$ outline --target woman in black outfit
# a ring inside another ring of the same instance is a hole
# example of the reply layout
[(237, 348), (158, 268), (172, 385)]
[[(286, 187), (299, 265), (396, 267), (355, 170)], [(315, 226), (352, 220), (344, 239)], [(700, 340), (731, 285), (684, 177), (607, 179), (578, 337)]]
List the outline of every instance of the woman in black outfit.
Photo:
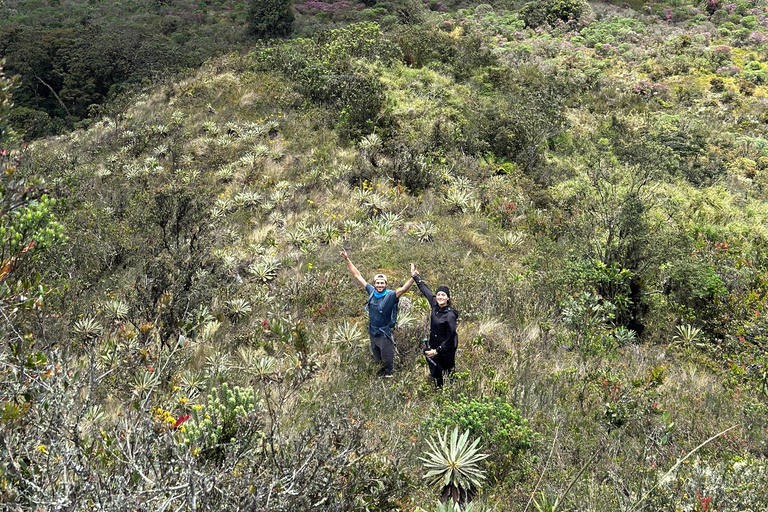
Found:
[(437, 387), (442, 387), (444, 374), (453, 372), (455, 364), (455, 356), (458, 344), (457, 325), (458, 312), (452, 308), (449, 289), (445, 286), (438, 287), (434, 295), (430, 289), (424, 281), (420, 278), (419, 273), (415, 265), (411, 262), (411, 274), (419, 289), (427, 300), (431, 307), (430, 326), (430, 333), (424, 352), (434, 382)]

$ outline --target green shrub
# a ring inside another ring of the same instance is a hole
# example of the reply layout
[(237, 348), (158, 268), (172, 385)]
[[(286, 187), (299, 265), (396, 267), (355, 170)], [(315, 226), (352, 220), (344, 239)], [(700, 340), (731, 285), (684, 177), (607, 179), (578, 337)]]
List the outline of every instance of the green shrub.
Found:
[(14, 135), (11, 123), (8, 118), (12, 106), (11, 95), (13, 89), (17, 87), (12, 79), (6, 76), (2, 69), (5, 62), (4, 59), (0, 61), (0, 149), (4, 145), (6, 141), (11, 139)]
[(484, 398), (472, 399), (460, 394), (456, 401), (444, 400), (436, 415), (423, 423), (424, 431), (432, 432), (459, 427), (462, 431), (469, 432), (471, 436), (482, 439), (487, 452), (490, 456), (488, 460), (489, 474), (497, 480), (502, 480), (519, 460), (519, 456), (530, 448), (536, 435), (518, 410), (500, 398), (490, 399)]
[(716, 273), (714, 268), (698, 258), (690, 258), (673, 262), (666, 266), (666, 276), (664, 290), (671, 301), (679, 307), (703, 319), (713, 312), (716, 302), (721, 300), (729, 294), (722, 277)]
[(579, 20), (589, 9), (589, 5), (585, 2), (581, 0), (547, 0), (543, 2), (534, 1), (526, 3), (519, 12), (519, 16), (523, 19), (528, 27), (536, 28), (541, 25), (548, 24), (553, 25), (559, 21), (566, 22)]
[(37, 138), (53, 134), (54, 126), (49, 115), (46, 112), (25, 107), (19, 107), (12, 110), (8, 116), (8, 121), (28, 140)]
[[(0, 164), (3, 168), (0, 178), (0, 284), (25, 256), (55, 245), (64, 240), (63, 233), (63, 226), (54, 220), (53, 212), (56, 201), (48, 197), (38, 183), (23, 176), (15, 165), (6, 165), (6, 158), (0, 155)], [(8, 290), (0, 289), (0, 297)]]
[(734, 30), (731, 34), (731, 38), (732, 38), (730, 42), (732, 46), (743, 47), (748, 45), (749, 36), (753, 33), (750, 29), (744, 27)]
[(638, 20), (630, 18), (615, 17), (600, 20), (596, 20), (580, 31), (580, 33), (584, 40), (584, 44), (589, 47), (594, 47), (600, 44), (614, 44), (623, 42), (636, 43), (636, 39), (645, 31), (645, 25)]
[(494, 156), (498, 158), (509, 159), (517, 163), (529, 173), (533, 171), (541, 161), (545, 150), (552, 139), (564, 131), (568, 121), (565, 115), (565, 92), (567, 85), (551, 75), (547, 76), (538, 69), (525, 67), (518, 69), (513, 76), (499, 78), (500, 87), (503, 91), (494, 101), (486, 106), (479, 120), (480, 137)]
[(347, 138), (355, 139), (364, 134), (372, 133), (384, 104), (385, 97), (383, 87), (377, 77), (355, 74), (334, 75), (328, 79), (322, 92), (323, 99), (333, 107), (337, 113), (337, 126)]
[(669, 510), (678, 507), (680, 503), (693, 503), (692, 510), (764, 510), (768, 505), (768, 474), (765, 461), (747, 456), (735, 458), (727, 462), (712, 462), (695, 457), (690, 463), (679, 464), (671, 474), (659, 473), (659, 485), (651, 491), (645, 506), (652, 510)]
[(434, 167), (434, 158), (423, 156), (428, 151), (423, 145), (415, 142), (398, 140), (392, 142), (387, 151), (390, 158), (390, 164), (386, 170), (388, 174), (394, 182), (405, 187), (412, 192), (420, 192), (439, 183), (437, 179), (438, 174)]
[(585, 291), (577, 294), (572, 298), (565, 300), (562, 305), (562, 322), (572, 333), (568, 338), (563, 340), (564, 343), (585, 356), (604, 355), (614, 350), (618, 343), (609, 325), (616, 317), (616, 307), (612, 302), (593, 293)]
[(377, 60), (386, 63), (392, 62), (400, 57), (399, 49), (383, 36), (379, 25), (374, 22), (362, 22), (348, 25), (344, 28), (320, 32), (314, 39), (314, 55), (327, 67), (338, 72), (348, 70), (353, 60), (363, 58), (373, 61)]
[(597, 260), (577, 262), (568, 263), (565, 273), (570, 289), (577, 291), (586, 290), (595, 294), (608, 301), (615, 306), (614, 317), (615, 322), (635, 331), (638, 335), (642, 335), (642, 317), (647, 309), (643, 302), (640, 277), (630, 270), (622, 267), (616, 262), (609, 265)]
[(418, 26), (410, 26), (403, 29), (394, 39), (402, 50), (404, 63), (414, 67), (421, 67), (432, 62), (448, 63), (454, 61), (457, 55), (456, 42), (451, 36), (444, 32), (430, 27)]
[(724, 91), (725, 90), (725, 86), (724, 82), (721, 78), (715, 77), (710, 80), (711, 91), (716, 93), (720, 93)]
[(756, 61), (752, 61), (745, 66), (743, 73), (744, 78), (748, 81), (756, 85), (762, 85), (768, 82), (768, 76), (765, 69), (761, 66), (760, 62)]
[(741, 25), (746, 28), (751, 29), (755, 28), (757, 25), (757, 19), (755, 16), (749, 15), (751, 16), (746, 16), (741, 19)]
[(754, 93), (756, 87), (754, 82), (746, 80), (741, 80), (738, 85), (739, 93), (745, 96), (752, 96)]
[(291, 31), (291, 25), (295, 19), (292, 8), (293, 4), (293, 0), (251, 0), (251, 5), (248, 13), (249, 21), (252, 30), (256, 37), (260, 38), (283, 37), (288, 35)]

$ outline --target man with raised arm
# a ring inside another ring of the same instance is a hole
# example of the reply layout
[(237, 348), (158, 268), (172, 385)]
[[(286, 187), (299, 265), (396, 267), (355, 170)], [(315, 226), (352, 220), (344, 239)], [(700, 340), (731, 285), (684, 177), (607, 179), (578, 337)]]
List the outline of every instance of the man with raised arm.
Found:
[(396, 320), (396, 309), (400, 296), (406, 292), (415, 281), (412, 277), (400, 288), (393, 290), (387, 289), (387, 277), (383, 274), (375, 274), (372, 284), (368, 283), (350, 260), (345, 249), (342, 249), (341, 254), (355, 280), (368, 293), (369, 298), (366, 304), (366, 308), (369, 314), (369, 323), (368, 330), (370, 337), (370, 345), (372, 354), (376, 362), (383, 366), (377, 374), (387, 377), (392, 377), (394, 361), (395, 343), (392, 331)]

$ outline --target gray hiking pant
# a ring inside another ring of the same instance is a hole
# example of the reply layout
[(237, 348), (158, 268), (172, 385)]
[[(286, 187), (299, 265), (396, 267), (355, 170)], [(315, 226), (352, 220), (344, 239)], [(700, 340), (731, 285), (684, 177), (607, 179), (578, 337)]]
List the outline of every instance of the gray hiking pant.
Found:
[(393, 370), (395, 347), (393, 340), (387, 337), (375, 337), (370, 334), (370, 341), (371, 351), (376, 362), (382, 364), (383, 364), (383, 375), (392, 375)]

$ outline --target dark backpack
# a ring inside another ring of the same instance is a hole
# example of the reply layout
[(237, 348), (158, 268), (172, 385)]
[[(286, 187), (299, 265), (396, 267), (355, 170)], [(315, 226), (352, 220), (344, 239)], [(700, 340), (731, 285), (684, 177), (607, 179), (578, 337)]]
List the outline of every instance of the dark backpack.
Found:
[[(390, 329), (394, 328), (397, 322), (398, 311), (399, 305), (399, 299), (397, 299), (392, 309), (391, 314), (390, 320), (388, 325)], [(365, 311), (369, 313), (370, 304), (372, 299), (374, 295), (374, 292), (371, 292), (365, 305)], [(395, 291), (391, 293), (396, 293)], [(389, 292), (390, 290), (386, 291)]]

